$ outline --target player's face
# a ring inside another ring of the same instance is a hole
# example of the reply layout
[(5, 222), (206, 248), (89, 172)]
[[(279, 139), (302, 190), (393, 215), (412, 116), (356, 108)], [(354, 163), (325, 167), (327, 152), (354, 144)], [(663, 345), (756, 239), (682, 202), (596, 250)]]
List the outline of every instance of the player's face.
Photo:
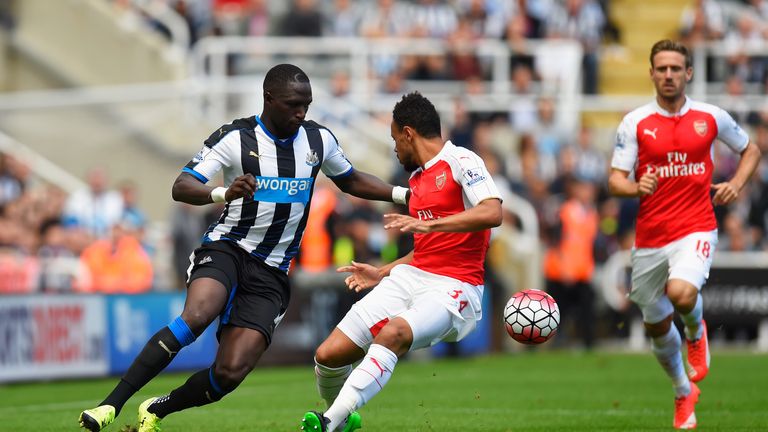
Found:
[(268, 113), (271, 124), (270, 126), (276, 130), (271, 131), (279, 138), (285, 139), (295, 135), (304, 120), (312, 100), (312, 94), (311, 85), (307, 82), (290, 82), (284, 89), (265, 92), (265, 109)]
[(653, 65), (650, 74), (658, 95), (664, 99), (675, 100), (683, 96), (687, 82), (691, 79), (693, 71), (691, 67), (686, 68), (684, 55), (675, 51), (661, 51), (654, 56), (653, 61)]
[(415, 152), (413, 146), (413, 131), (407, 126), (402, 129), (393, 121), (391, 123), (391, 135), (395, 143), (395, 152), (399, 161), (406, 171), (411, 172), (417, 169), (419, 165), (415, 157)]

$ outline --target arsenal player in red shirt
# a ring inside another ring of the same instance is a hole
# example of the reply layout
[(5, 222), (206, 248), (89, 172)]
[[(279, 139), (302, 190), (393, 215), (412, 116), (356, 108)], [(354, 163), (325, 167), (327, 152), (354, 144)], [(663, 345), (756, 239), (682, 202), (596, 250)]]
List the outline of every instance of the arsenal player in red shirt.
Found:
[[(650, 75), (656, 90), (656, 100), (627, 114), (618, 129), (608, 187), (613, 196), (640, 198), (636, 229), (636, 238), (632, 253), (632, 286), (628, 297), (640, 307), (654, 354), (672, 381), (676, 394), (673, 426), (678, 429), (691, 429), (696, 427), (694, 408), (700, 392), (695, 383), (707, 376), (710, 360), (706, 325), (702, 318), (702, 300), (699, 292), (708, 275), (717, 241), (717, 226), (712, 205), (726, 205), (734, 201), (754, 171), (761, 156), (758, 148), (727, 112), (716, 106), (692, 100), (685, 95), (685, 88), (693, 73), (690, 54), (684, 45), (670, 40), (661, 40), (652, 47)], [(741, 156), (735, 175), (727, 182), (712, 184), (713, 146), (716, 138)], [(686, 373), (681, 353), (681, 336), (672, 323), (674, 312), (678, 312), (685, 326), (688, 360)]]
[[(394, 106), (391, 129), (397, 157), (406, 170), (412, 172), (410, 183), (409, 215), (385, 214), (385, 228), (414, 233), (414, 250), (405, 257), (379, 268), (355, 262), (338, 270), (352, 273), (346, 280), (347, 287), (356, 291), (373, 288), (366, 296), (355, 304), (316, 352), (315, 363), (318, 391), (329, 407), (324, 413), (308, 411), (302, 420), (302, 429), (319, 432), (341, 431), (349, 432), (360, 427), (360, 417), (356, 411), (380, 391), (388, 381), (400, 356), (411, 350), (427, 347), (444, 340), (457, 342), (472, 331), (482, 316), (483, 264), (489, 242), (490, 228), (500, 225), (502, 216), (500, 195), (482, 159), (474, 153), (442, 139), (440, 120), (434, 105), (419, 93), (410, 93)], [(353, 369), (351, 365), (358, 361), (358, 366)]]

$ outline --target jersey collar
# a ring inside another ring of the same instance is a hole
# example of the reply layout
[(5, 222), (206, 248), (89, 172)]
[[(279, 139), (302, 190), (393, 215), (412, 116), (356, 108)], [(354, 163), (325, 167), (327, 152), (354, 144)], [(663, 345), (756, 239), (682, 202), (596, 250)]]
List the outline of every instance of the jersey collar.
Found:
[(263, 123), (258, 115), (254, 117), (256, 121), (264, 132), (276, 145), (286, 146), (292, 144), (295, 139), (298, 135), (299, 131), (297, 130), (296, 134), (286, 139), (281, 139), (277, 137), (271, 132), (267, 128)]
[(656, 111), (659, 114), (666, 117), (671, 117), (682, 116), (686, 114), (690, 110), (691, 104), (691, 100), (685, 95), (685, 101), (683, 105), (678, 113), (671, 113), (667, 111), (659, 105), (657, 100), (654, 98), (653, 104)]
[(446, 159), (442, 156), (450, 150), (450, 148), (454, 147), (450, 140), (448, 140), (438, 154), (424, 164), (424, 170), (426, 170), (433, 166), (442, 159)]

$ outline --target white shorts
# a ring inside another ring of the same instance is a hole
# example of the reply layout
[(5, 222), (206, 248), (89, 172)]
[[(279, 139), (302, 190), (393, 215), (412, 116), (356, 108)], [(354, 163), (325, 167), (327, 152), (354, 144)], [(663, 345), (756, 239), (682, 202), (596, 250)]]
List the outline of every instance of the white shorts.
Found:
[(396, 316), (405, 319), (411, 327), (414, 339), (410, 350), (427, 347), (442, 341), (458, 341), (471, 332), (482, 317), (481, 304), (483, 285), (475, 286), (450, 277), (433, 274), (408, 265), (397, 265), (375, 288), (353, 306), (337, 326), (346, 335), (357, 345), (366, 350), (384, 325)]
[(674, 308), (665, 293), (667, 281), (671, 279), (680, 279), (690, 283), (700, 290), (708, 277), (718, 239), (717, 230), (692, 233), (661, 248), (647, 248), (633, 249), (631, 258), (632, 272), (632, 283), (629, 298), (640, 307), (645, 323), (658, 323), (674, 312)]

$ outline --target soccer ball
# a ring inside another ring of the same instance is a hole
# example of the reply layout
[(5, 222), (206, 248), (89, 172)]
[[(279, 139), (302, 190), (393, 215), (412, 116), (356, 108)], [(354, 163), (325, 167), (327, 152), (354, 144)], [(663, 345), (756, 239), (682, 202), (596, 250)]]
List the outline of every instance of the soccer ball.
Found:
[(517, 341), (526, 344), (539, 344), (545, 342), (555, 334), (559, 324), (560, 316), (558, 305), (552, 297), (543, 291), (532, 289), (527, 289), (514, 294), (507, 303), (504, 310), (505, 327), (510, 336)]

